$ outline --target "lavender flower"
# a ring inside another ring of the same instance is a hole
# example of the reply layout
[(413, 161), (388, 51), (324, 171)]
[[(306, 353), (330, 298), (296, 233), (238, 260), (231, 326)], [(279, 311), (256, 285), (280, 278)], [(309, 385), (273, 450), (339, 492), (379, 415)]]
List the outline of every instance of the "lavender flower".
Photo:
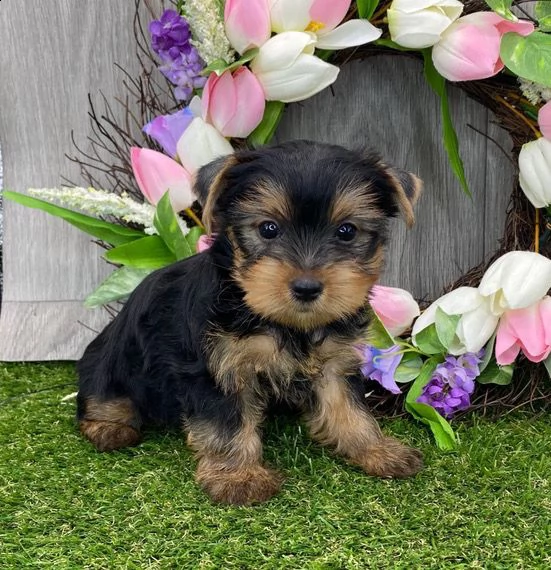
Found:
[(177, 142), (194, 117), (193, 113), (187, 107), (173, 114), (158, 116), (143, 127), (143, 131), (161, 145), (166, 154), (174, 158), (177, 153)]
[(356, 347), (363, 358), (363, 363), (361, 367), (361, 372), (366, 378), (377, 381), (386, 389), (395, 394), (402, 393), (396, 382), (394, 377), (397, 368), (402, 358), (402, 354), (396, 354), (401, 348), (395, 345), (387, 349), (378, 349), (370, 345), (367, 344)]
[(176, 86), (174, 93), (177, 99), (187, 101), (191, 96), (194, 89), (202, 88), (206, 82), (206, 78), (200, 75), (205, 65), (191, 41), (191, 34), (188, 22), (174, 10), (165, 10), (160, 19), (151, 22), (149, 28), (152, 40), (152, 47), (161, 60), (162, 64), (159, 68), (165, 77)]
[(474, 380), (480, 373), (479, 366), (482, 356), (483, 350), (476, 354), (468, 353), (457, 357), (447, 356), (444, 363), (437, 366), (431, 379), (425, 386), (422, 393), (417, 402), (430, 405), (442, 415), (448, 418), (458, 411), (466, 409), (470, 406), (470, 396), (474, 390)]

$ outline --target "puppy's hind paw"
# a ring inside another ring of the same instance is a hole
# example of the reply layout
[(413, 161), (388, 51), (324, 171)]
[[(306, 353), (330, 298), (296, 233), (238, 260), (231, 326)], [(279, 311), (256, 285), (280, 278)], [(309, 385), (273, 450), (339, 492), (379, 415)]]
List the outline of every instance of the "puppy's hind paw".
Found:
[(385, 478), (405, 478), (413, 476), (423, 468), (423, 461), (422, 454), (419, 450), (407, 446), (395, 439), (384, 437), (376, 446), (366, 450), (365, 455), (361, 460), (356, 462), (369, 474), (375, 476)]

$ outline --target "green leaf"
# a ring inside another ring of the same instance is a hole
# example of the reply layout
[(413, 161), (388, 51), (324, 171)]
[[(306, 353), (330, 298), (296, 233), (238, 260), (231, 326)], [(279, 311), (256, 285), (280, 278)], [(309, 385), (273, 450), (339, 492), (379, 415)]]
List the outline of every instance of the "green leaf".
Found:
[(372, 42), (378, 46), (390, 48), (398, 51), (409, 52), (420, 51), (416, 48), (408, 48), (401, 45), (387, 38), (381, 38)]
[(535, 6), (535, 15), (538, 21), (540, 31), (547, 32), (551, 31), (551, 2), (548, 0), (539, 0)]
[(447, 352), (447, 350), (440, 340), (437, 331), (435, 323), (433, 323), (415, 335), (415, 345), (424, 353), (428, 355), (442, 354)]
[(191, 250), (195, 255), (198, 240), (201, 236), (205, 234), (204, 230), (198, 226), (194, 226), (189, 231), (185, 238), (188, 243)]
[(109, 303), (126, 299), (141, 282), (152, 270), (150, 269), (140, 269), (128, 267), (123, 267), (116, 270), (103, 281), (86, 299), (84, 305), (89, 308), (95, 308)]
[(252, 60), (258, 54), (259, 50), (258, 48), (254, 48), (244, 53), (239, 59), (229, 64), (224, 59), (217, 59), (212, 62), (202, 70), (201, 75), (207, 76), (214, 71), (218, 75), (222, 75), (224, 72), (228, 71), (232, 72)]
[(508, 69), (520, 77), (527, 79), (546, 86), (551, 87), (551, 35), (536, 31), (525, 37), (515, 33), (508, 33), (504, 35), (501, 42), (500, 55), (502, 60)]
[(513, 0), (485, 0), (486, 2), (492, 9), (495, 12), (499, 15), (508, 20), (514, 21), (518, 21), (518, 19), (511, 11), (511, 7), (513, 3)]
[(484, 356), (479, 366), (479, 370), (481, 373), (485, 370), (492, 359), (493, 355), (496, 337), (497, 332), (496, 330), (484, 348)]
[(278, 101), (267, 101), (263, 118), (261, 122), (249, 136), (247, 140), (248, 144), (253, 148), (257, 148), (267, 143), (272, 138), (279, 123), (282, 117), (285, 106), (285, 103)]
[(369, 326), (368, 326), (366, 338), (366, 342), (376, 348), (383, 349), (390, 348), (396, 344), (394, 339), (390, 333), (387, 330), (375, 312), (376, 311), (371, 311)]
[(499, 385), (508, 385), (511, 383), (514, 369), (513, 365), (500, 366), (494, 361), (492, 360), (475, 380), (481, 384), (487, 384), (491, 383)]
[(457, 327), (457, 325), (461, 317), (460, 315), (449, 315), (438, 306), (436, 310), (435, 323), (436, 331), (438, 338), (447, 351), (449, 351), (450, 346), (454, 340)]
[(404, 353), (399, 365), (396, 370), (394, 376), (396, 383), (406, 383), (416, 379), (419, 375), (423, 366), (423, 361), (421, 357), (414, 352)]
[(178, 220), (170, 202), (169, 192), (167, 190), (157, 204), (154, 219), (154, 225), (168, 248), (174, 255), (176, 259), (182, 259), (190, 256), (194, 253), (184, 235), (178, 223)]
[(379, 0), (356, 0), (359, 18), (365, 19), (369, 19), (374, 13), (379, 3)]
[(97, 218), (79, 213), (43, 200), (12, 191), (4, 191), (3, 196), (22, 205), (44, 211), (54, 216), (61, 218), (86, 233), (113, 246), (119, 246), (140, 239), (144, 237), (144, 232), (126, 227), (121, 225), (103, 221)]
[(439, 97), (441, 102), (441, 107), (442, 129), (444, 146), (447, 153), (452, 170), (456, 176), (466, 194), (471, 198), (471, 193), (468, 186), (464, 169), (464, 165), (460, 155), (457, 135), (452, 122), (446, 88), (446, 81), (437, 71), (434, 66), (430, 49), (423, 49), (424, 65), (424, 72), (427, 82)]
[(545, 367), (550, 378), (551, 378), (551, 354), (543, 363)]
[(137, 268), (154, 269), (166, 266), (176, 261), (176, 257), (159, 235), (152, 235), (117, 247), (107, 251), (105, 255), (105, 259), (113, 263)]
[(437, 445), (440, 449), (448, 451), (455, 449), (457, 442), (456, 437), (449, 423), (435, 409), (428, 405), (417, 402), (417, 399), (421, 394), (424, 387), (430, 380), (435, 369), (439, 362), (439, 358), (429, 358), (424, 364), (419, 375), (411, 387), (406, 397), (405, 406), (406, 410), (413, 415), (413, 417), (429, 426), (435, 438)]

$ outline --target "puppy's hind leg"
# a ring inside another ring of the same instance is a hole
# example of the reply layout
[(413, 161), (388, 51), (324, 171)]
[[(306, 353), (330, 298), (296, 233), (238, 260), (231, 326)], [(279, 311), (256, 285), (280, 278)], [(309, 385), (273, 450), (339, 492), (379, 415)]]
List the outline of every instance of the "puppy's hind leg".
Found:
[(78, 403), (78, 413), (79, 427), (82, 434), (93, 443), (99, 451), (110, 451), (138, 444), (141, 438), (140, 431), (141, 421), (138, 413), (132, 401), (128, 398), (101, 399), (95, 396), (83, 398), (79, 396)]

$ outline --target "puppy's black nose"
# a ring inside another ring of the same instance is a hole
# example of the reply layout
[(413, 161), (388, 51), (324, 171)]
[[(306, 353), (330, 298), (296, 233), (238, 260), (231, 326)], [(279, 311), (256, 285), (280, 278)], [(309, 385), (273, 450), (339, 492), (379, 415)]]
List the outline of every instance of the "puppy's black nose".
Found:
[(295, 298), (300, 301), (304, 301), (306, 302), (313, 301), (319, 297), (323, 290), (323, 284), (316, 279), (308, 277), (302, 277), (304, 278), (299, 278), (291, 282), (291, 289)]

